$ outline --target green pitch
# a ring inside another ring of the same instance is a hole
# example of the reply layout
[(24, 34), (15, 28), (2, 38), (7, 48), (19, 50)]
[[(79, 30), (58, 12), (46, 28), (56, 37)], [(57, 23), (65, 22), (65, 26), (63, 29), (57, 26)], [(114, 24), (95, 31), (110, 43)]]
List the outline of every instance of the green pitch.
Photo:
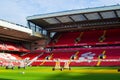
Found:
[(117, 72), (118, 67), (71, 67), (72, 70), (64, 70), (62, 71), (58, 70), (52, 71), (52, 67), (27, 67), (25, 70), (23, 69), (18, 70), (16, 67), (14, 70), (8, 69), (10, 70), (6, 70), (4, 67), (0, 67), (0, 80), (119, 80), (120, 78), (120, 72)]

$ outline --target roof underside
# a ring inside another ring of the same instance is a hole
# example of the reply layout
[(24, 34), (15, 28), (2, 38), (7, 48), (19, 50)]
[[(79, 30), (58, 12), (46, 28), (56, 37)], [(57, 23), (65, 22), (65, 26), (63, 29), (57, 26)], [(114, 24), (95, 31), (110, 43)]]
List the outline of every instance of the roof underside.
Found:
[(19, 25), (17, 25), (13, 23), (8, 22), (3, 20), (0, 20), (0, 40), (4, 39), (8, 40), (7, 39), (9, 40), (10, 39), (18, 41), (32, 42), (33, 41), (40, 39), (40, 37), (33, 35), (33, 34), (32, 30), (31, 30), (27, 28), (25, 28)]
[(114, 6), (107, 6), (95, 8), (91, 8), (76, 10), (67, 11), (63, 12), (52, 13), (48, 14), (40, 15), (31, 16), (27, 17), (27, 20), (39, 26), (48, 31), (52, 31), (56, 32), (59, 31), (76, 30), (84, 29), (101, 28), (103, 27), (106, 28), (120, 27), (120, 5), (116, 5)]
[(31, 42), (35, 40), (38, 40), (39, 38), (40, 37), (33, 36), (30, 34), (18, 31), (10, 29), (7, 28), (7, 29), (0, 26), (0, 37), (3, 37), (1, 38), (0, 39), (5, 38), (7, 38), (21, 41)]

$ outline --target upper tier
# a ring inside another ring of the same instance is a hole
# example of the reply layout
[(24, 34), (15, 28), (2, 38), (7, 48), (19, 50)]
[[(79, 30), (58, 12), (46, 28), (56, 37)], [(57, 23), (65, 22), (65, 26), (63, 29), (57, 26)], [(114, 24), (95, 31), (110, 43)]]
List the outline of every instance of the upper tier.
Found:
[(81, 46), (86, 45), (101, 45), (105, 44), (103, 45), (108, 44), (120, 44), (120, 36), (119, 38), (120, 33), (120, 29), (112, 29), (108, 30), (99, 30), (85, 31), (81, 32), (81, 31), (72, 32), (68, 32), (60, 33), (56, 34), (54, 39), (52, 40), (51, 41), (48, 45), (49, 46), (55, 46), (53, 47), (62, 46), (77, 46), (81, 45), (79, 46), (83, 45)]
[(11, 51), (24, 52), (29, 52), (31, 50), (29, 50), (22, 45), (23, 44), (18, 44), (10, 42), (0, 42), (0, 51)]

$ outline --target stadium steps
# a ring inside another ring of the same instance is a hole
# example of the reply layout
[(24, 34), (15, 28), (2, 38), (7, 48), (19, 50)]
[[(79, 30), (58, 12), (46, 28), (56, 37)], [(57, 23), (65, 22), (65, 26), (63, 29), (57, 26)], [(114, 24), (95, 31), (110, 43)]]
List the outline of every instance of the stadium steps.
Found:
[(103, 42), (106, 38), (105, 39), (106, 33), (106, 29), (105, 31), (104, 29), (103, 34), (101, 37), (100, 35), (99, 42)]
[[(47, 61), (46, 60), (50, 60), (52, 58), (53, 54), (53, 53), (50, 55), (45, 57), (45, 58), (42, 63), (39, 64), (41, 65), (45, 65), (43, 64)], [(46, 58), (47, 58), (48, 59), (46, 59)]]
[(73, 56), (74, 60), (77, 60), (79, 52), (78, 50), (75, 54), (70, 57), (70, 59), (71, 61)]
[[(106, 51), (105, 50), (101, 53), (103, 54), (100, 54), (98, 57), (98, 61), (96, 65), (96, 66), (100, 66), (101, 62), (103, 61), (101, 60), (106, 58), (106, 54), (105, 56)], [(103, 56), (99, 56), (101, 55)], [(102, 59), (100, 58), (102, 57)]]
[[(81, 39), (84, 33), (85, 32), (81, 32), (79, 36), (75, 39), (75, 40), (76, 45), (79, 41), (80, 42)], [(77, 41), (77, 39), (78, 39), (78, 40)]]
[(27, 65), (30, 65), (35, 61), (41, 56), (44, 54), (43, 51), (42, 53), (32, 59)]

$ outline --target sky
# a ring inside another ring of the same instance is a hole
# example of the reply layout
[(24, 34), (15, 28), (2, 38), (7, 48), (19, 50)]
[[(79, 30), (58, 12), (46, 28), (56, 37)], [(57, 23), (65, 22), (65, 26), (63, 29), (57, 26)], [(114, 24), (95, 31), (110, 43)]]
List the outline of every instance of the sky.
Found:
[(42, 14), (56, 12), (69, 10), (78, 9), (90, 8), (95, 7), (105, 6), (114, 5), (120, 4), (120, 0), (0, 0), (0, 19), (6, 20), (14, 23), (19, 24), (26, 26), (27, 26), (27, 24), (26, 17), (29, 16), (40, 14)]

